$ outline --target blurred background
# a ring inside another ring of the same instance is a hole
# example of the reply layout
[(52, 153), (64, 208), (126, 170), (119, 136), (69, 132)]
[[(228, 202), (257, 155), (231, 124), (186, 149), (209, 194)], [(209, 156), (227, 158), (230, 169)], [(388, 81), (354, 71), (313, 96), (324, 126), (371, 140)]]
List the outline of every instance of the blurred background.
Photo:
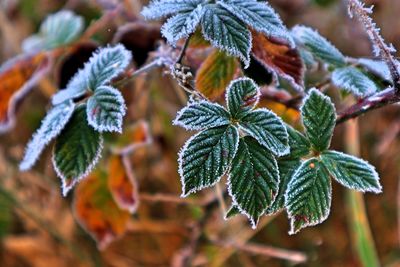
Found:
[[(129, 157), (138, 186), (140, 203), (137, 212), (132, 215), (119, 211), (114, 202), (105, 210), (92, 212), (91, 226), (93, 234), (113, 241), (100, 250), (90, 235), (77, 222), (74, 215), (77, 191), (84, 192), (82, 185), (66, 198), (61, 197), (60, 183), (51, 166), (51, 148), (47, 149), (33, 170), (21, 173), (18, 168), (25, 146), (48, 109), (50, 96), (65, 84), (99, 46), (114, 42), (121, 42), (133, 52), (135, 68), (144, 65), (160, 38), (158, 23), (142, 23), (139, 12), (148, 1), (130, 0), (0, 0), (0, 63), (20, 54), (22, 40), (38, 30), (40, 24), (46, 16), (63, 8), (70, 9), (85, 18), (85, 25), (91, 32), (86, 34), (89, 38), (55, 61), (54, 67), (18, 105), (15, 128), (0, 136), (0, 266), (182, 266), (362, 266), (362, 262), (374, 266), (375, 252), (382, 266), (400, 266), (400, 186), (399, 182), (400, 150), (400, 111), (397, 105), (372, 112), (360, 118), (357, 125), (342, 125), (336, 128), (333, 144), (334, 149), (356, 152), (377, 167), (384, 190), (380, 195), (365, 194), (365, 206), (376, 250), (362, 249), (373, 243), (367, 233), (357, 245), (353, 237), (357, 231), (368, 225), (366, 218), (357, 214), (353, 199), (344, 188), (334, 183), (332, 209), (327, 221), (318, 226), (305, 229), (295, 236), (288, 236), (289, 224), (285, 212), (272, 216), (263, 218), (256, 230), (252, 230), (245, 218), (239, 217), (224, 222), (223, 211), (230, 202), (218, 200), (218, 188), (206, 190), (188, 199), (180, 199), (180, 181), (177, 170), (177, 153), (190, 134), (170, 124), (176, 113), (183, 105), (185, 97), (172, 79), (160, 70), (151, 71), (148, 75), (139, 77), (123, 88), (123, 93), (128, 103), (128, 115), (124, 125), (135, 128), (140, 120), (148, 125), (152, 143), (137, 150)], [(346, 55), (354, 57), (371, 57), (370, 44), (361, 26), (355, 21), (348, 18), (345, 0), (270, 0), (289, 28), (298, 23), (315, 27)], [(400, 49), (400, 0), (372, 0), (365, 3), (375, 5), (374, 17), (385, 39)], [(263, 103), (293, 122), (298, 120), (298, 113), (270, 103)], [(106, 148), (99, 169), (108, 168), (111, 150)], [(111, 135), (105, 138), (111, 146), (122, 137)], [(3, 89), (0, 81), (0, 105), (4, 105)], [(361, 260), (357, 248), (367, 252)], [(139, 137), (123, 136), (132, 141)]]

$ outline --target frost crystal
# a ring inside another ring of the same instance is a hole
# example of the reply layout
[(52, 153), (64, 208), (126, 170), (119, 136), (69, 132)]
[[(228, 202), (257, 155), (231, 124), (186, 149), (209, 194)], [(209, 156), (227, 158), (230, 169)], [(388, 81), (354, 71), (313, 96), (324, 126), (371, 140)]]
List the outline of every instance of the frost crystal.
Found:
[(201, 0), (153, 0), (149, 5), (142, 10), (141, 14), (148, 20), (152, 20), (157, 19), (171, 15), (183, 12), (190, 12), (197, 7), (201, 3), (205, 1)]

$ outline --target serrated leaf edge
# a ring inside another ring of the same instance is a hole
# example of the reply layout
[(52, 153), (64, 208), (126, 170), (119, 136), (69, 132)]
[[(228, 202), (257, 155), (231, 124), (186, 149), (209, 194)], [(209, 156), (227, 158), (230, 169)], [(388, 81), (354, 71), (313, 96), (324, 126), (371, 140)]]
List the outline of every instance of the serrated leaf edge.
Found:
[[(257, 91), (256, 100), (253, 105), (255, 107), (258, 105), (260, 99), (261, 93), (260, 87), (259, 87), (253, 79), (246, 77), (242, 77), (231, 81), (226, 90), (225, 97), (225, 99), (227, 107), (229, 107), (229, 99), (230, 91), (233, 90), (233, 87), (236, 83), (249, 81), (255, 87)], [(226, 110), (230, 113), (232, 113), (228, 110), (230, 109)], [(252, 109), (253, 111), (254, 109), (254, 108)]]

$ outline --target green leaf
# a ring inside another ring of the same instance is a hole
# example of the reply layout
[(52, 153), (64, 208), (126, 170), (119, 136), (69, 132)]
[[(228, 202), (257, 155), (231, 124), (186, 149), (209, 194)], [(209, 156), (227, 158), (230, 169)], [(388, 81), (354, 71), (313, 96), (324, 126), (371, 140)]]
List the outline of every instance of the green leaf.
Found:
[(190, 12), (196, 8), (200, 4), (204, 1), (202, 0), (183, 0), (185, 1), (179, 0), (152, 0), (148, 6), (144, 7), (141, 13), (147, 20), (153, 19), (157, 19), (171, 15), (179, 13), (183, 13)]
[(99, 132), (95, 131), (87, 122), (86, 109), (86, 104), (81, 104), (76, 108), (72, 117), (56, 140), (52, 159), (54, 168), (57, 174), (62, 179), (62, 189), (64, 197), (75, 185), (75, 184), (88, 175), (97, 163), (101, 155), (103, 139)]
[(88, 63), (86, 63), (85, 68), (87, 71), (87, 86), (90, 90), (95, 91), (99, 87), (108, 83), (114, 78), (123, 72), (130, 62), (132, 58), (131, 54), (122, 44), (118, 44), (113, 47), (109, 47), (98, 50), (90, 59)]
[(125, 102), (123, 97), (119, 91), (111, 87), (107, 86), (100, 86), (95, 90), (94, 95), (90, 97), (87, 103), (87, 115), (88, 123), (96, 130), (100, 132), (117, 132), (122, 133), (123, 118), (126, 112), (126, 107)]
[(285, 205), (287, 209), (289, 218), (291, 222), (291, 229), (289, 234), (295, 234), (305, 227), (316, 225), (324, 221), (328, 216), (330, 211), (332, 190), (331, 185), (331, 181), (328, 173), (324, 166), (315, 157), (302, 163), (300, 167), (297, 169), (289, 183), (285, 195)]
[(303, 134), (296, 130), (292, 127), (290, 125), (286, 124), (286, 128), (289, 138), (290, 153), (287, 157), (294, 159), (298, 159), (302, 157), (306, 156), (310, 153), (311, 145), (309, 141)]
[(32, 36), (25, 39), (22, 45), (23, 51), (29, 53), (35, 50), (49, 49), (53, 49), (70, 43), (74, 41), (78, 38), (82, 31), (84, 26), (84, 22), (82, 17), (76, 15), (71, 11), (67, 10), (63, 10), (58, 12), (47, 17), (41, 26), (38, 34)]
[(241, 0), (224, 0), (216, 2), (225, 8), (235, 16), (236, 16), (246, 24), (255, 30), (262, 33), (270, 38), (277, 38), (283, 40), (288, 43), (293, 47), (295, 46), (294, 41), (279, 17), (274, 10), (268, 3), (264, 2), (258, 2), (255, 0), (249, 0), (245, 1)]
[(341, 67), (345, 65), (346, 63), (344, 55), (326, 39), (323, 37), (316, 31), (308, 27), (298, 25), (293, 28), (292, 31), (296, 41), (301, 45), (307, 48), (315, 57), (324, 62), (330, 64), (334, 66)]
[(229, 111), (233, 119), (239, 119), (253, 110), (258, 103), (260, 95), (260, 90), (253, 80), (248, 78), (240, 78), (231, 82), (227, 90), (226, 95), (226, 100)]
[(278, 185), (279, 190), (275, 199), (271, 206), (267, 208), (266, 213), (266, 214), (271, 215), (276, 213), (285, 208), (285, 194), (288, 185), (291, 180), (292, 177), (295, 172), (299, 167), (301, 165), (301, 161), (298, 159), (279, 159), (278, 162), (278, 167), (280, 176), (279, 187)]
[(46, 116), (42, 121), (40, 128), (36, 132), (31, 140), (28, 144), (25, 151), (24, 157), (19, 166), (20, 170), (29, 170), (35, 163), (44, 149), (63, 129), (71, 117), (73, 113), (75, 105), (72, 101), (68, 101), (64, 103), (54, 107), (48, 112)]
[(182, 187), (182, 195), (183, 197), (200, 190), (215, 185), (225, 173), (229, 167), (237, 151), (239, 139), (239, 134), (237, 128), (232, 126), (222, 126), (215, 128), (209, 129), (201, 132), (189, 139), (179, 154), (179, 172), (181, 177)]
[(321, 158), (324, 165), (325, 165), (332, 177), (336, 179), (339, 183), (348, 188), (363, 192), (382, 193), (382, 188), (379, 182), (379, 176), (374, 167), (367, 162), (363, 160), (350, 155), (334, 151), (326, 151), (321, 154)]
[(220, 50), (215, 50), (204, 60), (197, 72), (195, 81), (197, 90), (199, 90), (203, 95), (212, 100), (216, 99), (221, 96), (229, 85), (230, 81), (233, 80), (238, 66), (237, 61), (234, 57), (229, 56), (224, 52), (218, 51)]
[(288, 140), (288, 134), (282, 120), (276, 115), (273, 112), (266, 109), (258, 109), (251, 112), (241, 119), (239, 123), (239, 127), (245, 132), (249, 135), (256, 139), (259, 143), (276, 155), (280, 156), (287, 155), (290, 151)]
[(163, 35), (167, 40), (169, 44), (175, 46), (178, 41), (183, 38), (186, 38), (196, 30), (196, 28), (200, 22), (202, 17), (204, 13), (204, 9), (202, 5), (198, 5), (194, 10), (188, 12), (180, 13), (176, 15), (171, 18), (162, 26), (161, 31)]
[(177, 116), (173, 123), (174, 124), (182, 127), (188, 130), (201, 130), (230, 124), (230, 115), (223, 107), (218, 104), (205, 101), (198, 101), (200, 102), (195, 102), (185, 107), (180, 111), (179, 111)]
[(203, 7), (206, 9), (201, 21), (202, 27), (203, 37), (214, 46), (226, 52), (230, 55), (240, 58), (245, 64), (246, 69), (249, 66), (252, 37), (250, 32), (245, 25), (229, 12), (223, 8), (215, 4), (209, 4)]
[(2, 192), (0, 195), (0, 240), (8, 235), (11, 229), (13, 220), (13, 213), (12, 215), (13, 209), (13, 204), (14, 204), (10, 198), (9, 200), (9, 196)]
[(369, 77), (359, 70), (351, 66), (348, 67), (340, 68), (334, 70), (332, 74), (332, 81), (334, 85), (342, 89), (359, 97), (363, 97), (371, 95), (377, 91), (378, 91), (378, 87), (376, 85)]
[(238, 207), (233, 204), (230, 208), (226, 213), (224, 219), (227, 220), (232, 218), (236, 216), (241, 214), (241, 212)]
[(320, 151), (325, 150), (329, 148), (334, 129), (336, 122), (336, 113), (335, 108), (329, 97), (324, 95), (316, 89), (311, 89), (301, 108), (302, 120), (304, 126), (306, 131), (306, 134), (312, 145), (315, 150)]
[(264, 147), (259, 144), (256, 140), (251, 137), (245, 137), (240, 139), (239, 143), (239, 147), (235, 157), (232, 162), (232, 166), (228, 180), (228, 191), (232, 198), (234, 205), (244, 214), (249, 218), (253, 228), (256, 228), (260, 216), (264, 214), (265, 210), (272, 204), (278, 191), (279, 177), (279, 173), (277, 163), (273, 155), (267, 152)]

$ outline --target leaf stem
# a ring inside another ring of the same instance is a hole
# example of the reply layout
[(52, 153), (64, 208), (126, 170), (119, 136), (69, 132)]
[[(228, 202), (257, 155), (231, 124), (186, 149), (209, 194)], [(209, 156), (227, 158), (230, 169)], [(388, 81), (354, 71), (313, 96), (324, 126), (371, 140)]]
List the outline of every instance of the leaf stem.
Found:
[(191, 35), (189, 35), (186, 39), (184, 44), (179, 55), (177, 61), (176, 59), (176, 64), (181, 64), (184, 57), (186, 53), (186, 51), (189, 45), (191, 37), (193, 36)]

